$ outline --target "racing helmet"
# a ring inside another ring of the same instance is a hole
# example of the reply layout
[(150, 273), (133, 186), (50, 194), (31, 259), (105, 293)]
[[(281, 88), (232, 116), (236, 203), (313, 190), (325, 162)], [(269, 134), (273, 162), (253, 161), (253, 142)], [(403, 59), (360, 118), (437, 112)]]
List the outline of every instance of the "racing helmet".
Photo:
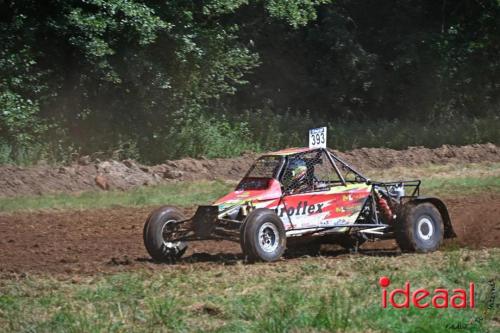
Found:
[(305, 181), (307, 173), (307, 166), (305, 161), (301, 159), (292, 159), (289, 163), (287, 169), (285, 173), (286, 185), (292, 185), (292, 184), (296, 186), (301, 184)]

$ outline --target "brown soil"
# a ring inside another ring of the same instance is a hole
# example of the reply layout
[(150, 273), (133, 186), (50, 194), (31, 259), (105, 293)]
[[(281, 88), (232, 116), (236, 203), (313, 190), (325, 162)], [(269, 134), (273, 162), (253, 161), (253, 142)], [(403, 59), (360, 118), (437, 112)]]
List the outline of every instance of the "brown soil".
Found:
[[(27, 168), (12, 166), (0, 166), (0, 196), (37, 195), (52, 193), (67, 193), (94, 190), (103, 190), (114, 189), (125, 190), (139, 186), (155, 185), (175, 181), (191, 180), (238, 179), (245, 173), (258, 155), (249, 154), (241, 157), (230, 159), (198, 160), (189, 158), (175, 161), (168, 161), (163, 164), (152, 166), (144, 166), (130, 160), (122, 161), (93, 161), (88, 157), (83, 157), (71, 165), (58, 167), (43, 165)], [(346, 152), (338, 152), (339, 156), (360, 170), (366, 170), (402, 166), (413, 166), (425, 164), (467, 163), (490, 162), (500, 162), (500, 147), (492, 144), (479, 144), (460, 147), (444, 146), (434, 149), (415, 147), (400, 151), (380, 148), (364, 148)]]
[[(143, 246), (142, 235), (143, 222), (151, 208), (124, 208), (78, 211), (0, 214), (0, 275), (27, 273), (89, 274), (145, 268), (154, 269), (175, 269), (176, 266), (155, 264), (151, 262)], [(449, 198), (445, 200), (448, 205), (454, 227), (458, 237), (454, 242), (461, 246), (476, 247), (500, 247), (500, 197), (497, 193), (478, 197), (460, 198)], [(239, 244), (212, 241), (192, 243), (189, 250), (179, 265), (186, 265), (192, 262), (208, 262), (212, 264), (230, 264), (241, 260)], [(398, 255), (394, 241), (385, 241), (378, 243), (370, 243), (361, 254)], [(340, 257), (346, 255), (338, 251), (329, 252), (324, 255)], [(193, 209), (186, 209), (186, 215), (192, 214)]]

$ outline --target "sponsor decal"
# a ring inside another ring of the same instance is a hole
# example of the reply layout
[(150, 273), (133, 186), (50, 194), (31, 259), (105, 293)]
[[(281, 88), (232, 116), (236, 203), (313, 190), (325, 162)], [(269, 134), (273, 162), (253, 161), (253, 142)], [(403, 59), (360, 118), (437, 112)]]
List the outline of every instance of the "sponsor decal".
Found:
[(342, 226), (351, 224), (350, 222), (344, 219), (338, 219), (336, 220), (325, 220), (320, 222), (320, 225), (323, 226)]
[(352, 195), (350, 194), (345, 194), (347, 195), (343, 195), (342, 198), (343, 201), (352, 201), (353, 199)]
[(279, 217), (283, 217), (285, 214), (289, 216), (304, 215), (309, 215), (321, 213), (323, 212), (323, 206), (326, 204), (322, 203), (308, 205), (308, 201), (299, 201), (297, 206), (279, 207), (275, 209), (276, 212)]

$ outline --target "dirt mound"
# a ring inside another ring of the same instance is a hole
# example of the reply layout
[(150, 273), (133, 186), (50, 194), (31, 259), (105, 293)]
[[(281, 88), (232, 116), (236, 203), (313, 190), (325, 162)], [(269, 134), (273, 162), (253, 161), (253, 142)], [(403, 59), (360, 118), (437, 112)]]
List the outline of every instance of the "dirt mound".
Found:
[(476, 144), (460, 147), (446, 145), (433, 149), (421, 147), (411, 147), (405, 150), (398, 150), (379, 148), (363, 148), (354, 150), (347, 152), (337, 152), (339, 156), (360, 169), (381, 168), (386, 168), (399, 166), (404, 167), (428, 164), (470, 163), (491, 162), (500, 162), (500, 147), (493, 144)]
[(162, 182), (162, 178), (157, 174), (150, 172), (148, 168), (140, 165), (132, 161), (122, 161), (86, 162), (76, 163), (69, 166), (54, 167), (46, 165), (42, 165), (26, 168), (14, 166), (4, 166), (0, 167), (0, 196), (33, 195), (37, 195), (62, 192), (67, 193), (103, 189), (116, 189), (125, 190), (133, 187), (145, 185), (155, 185)]
[[(143, 268), (158, 269), (175, 269), (175, 266), (157, 265), (151, 262), (143, 246), (142, 233), (143, 222), (152, 208), (126, 208), (77, 211), (0, 214), (0, 274), (31, 272), (62, 273), (83, 273), (87, 274)], [(449, 209), (453, 225), (458, 237), (456, 241), (460, 246), (479, 247), (500, 247), (500, 241), (500, 195), (484, 195), (479, 197), (445, 199)], [(192, 242), (184, 260), (180, 261), (180, 265), (196, 262), (210, 262), (216, 264), (225, 264), (241, 259), (239, 244), (225, 241)], [(365, 247), (371, 251), (375, 248), (383, 255), (382, 249), (389, 250), (394, 256), (399, 254), (394, 241), (367, 243)], [(186, 216), (193, 214), (193, 209), (185, 209)]]
[[(241, 157), (230, 159), (193, 159), (189, 158), (167, 162), (154, 166), (145, 166), (131, 160), (119, 161), (91, 161), (87, 158), (81, 158), (78, 162), (71, 165), (58, 167), (43, 165), (27, 168), (11, 166), (0, 166), (0, 196), (35, 195), (64, 192), (65, 193), (86, 191), (115, 189), (124, 190), (139, 186), (146, 186), (177, 181), (193, 180), (238, 179), (246, 172), (258, 154), (248, 154)], [(412, 166), (431, 163), (437, 164), (456, 163), (500, 162), (500, 148), (492, 144), (480, 144), (460, 147), (450, 146), (444, 146), (434, 149), (419, 147), (413, 147), (402, 151), (380, 148), (364, 148), (346, 152), (337, 152), (339, 156), (347, 161), (360, 170), (401, 166)]]

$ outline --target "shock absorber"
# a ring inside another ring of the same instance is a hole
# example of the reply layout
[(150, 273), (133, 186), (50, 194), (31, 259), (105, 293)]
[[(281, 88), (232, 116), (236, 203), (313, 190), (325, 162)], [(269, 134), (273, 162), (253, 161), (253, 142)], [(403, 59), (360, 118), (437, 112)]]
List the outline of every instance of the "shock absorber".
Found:
[(381, 196), (377, 191), (375, 191), (377, 202), (377, 203), (382, 214), (387, 221), (387, 222), (391, 222), (393, 219), (393, 214), (391, 209), (386, 199)]

